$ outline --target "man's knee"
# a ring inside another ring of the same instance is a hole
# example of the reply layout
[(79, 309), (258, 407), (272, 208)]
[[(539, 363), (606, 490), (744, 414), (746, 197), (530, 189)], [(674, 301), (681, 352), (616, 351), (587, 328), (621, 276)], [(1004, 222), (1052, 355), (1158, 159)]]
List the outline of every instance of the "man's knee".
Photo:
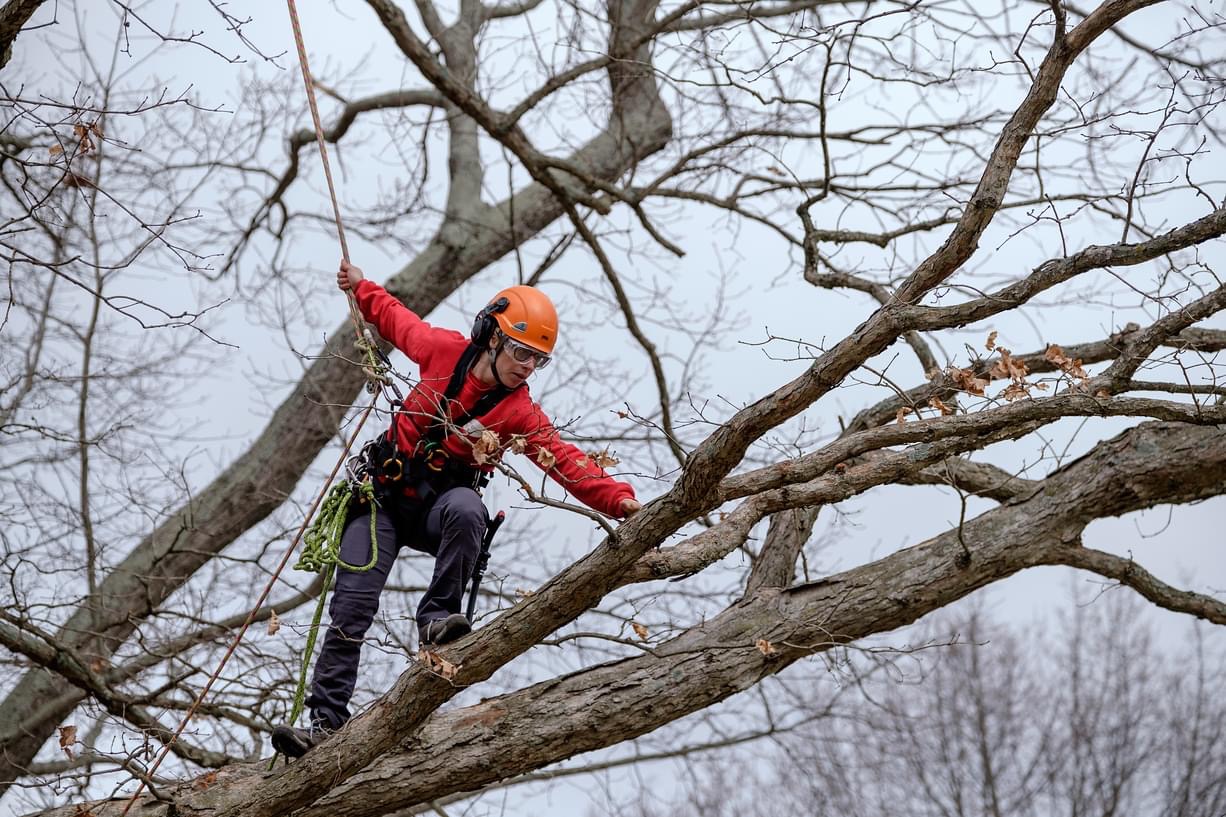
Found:
[(379, 608), (379, 594), (368, 590), (347, 590), (339, 584), (330, 604), (330, 627), (345, 640), (360, 641), (368, 630)]
[(453, 488), (438, 499), (441, 506), (443, 524), (448, 527), (455, 527), (459, 529), (475, 531), (479, 534), (484, 531), (487, 518), (484, 504), (480, 496), (470, 488)]

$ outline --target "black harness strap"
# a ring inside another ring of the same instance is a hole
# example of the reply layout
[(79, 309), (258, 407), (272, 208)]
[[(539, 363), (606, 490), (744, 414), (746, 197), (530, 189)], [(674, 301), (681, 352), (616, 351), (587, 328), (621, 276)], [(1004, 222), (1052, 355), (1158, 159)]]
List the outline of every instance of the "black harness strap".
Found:
[[(482, 351), (478, 346), (470, 343), (460, 357), (444, 392), (437, 412), (422, 436), (423, 450), (428, 453), (439, 447), (448, 434), (450, 403), (458, 396), (468, 372)], [(492, 390), (481, 396), (473, 406), (459, 417), (449, 422), (456, 428), (461, 429), (474, 418), (485, 415), (494, 408), (512, 392), (499, 384)]]
[[(500, 385), (483, 395), (470, 409), (454, 420), (449, 418), (450, 404), (459, 394), (469, 371), (481, 353), (480, 347), (470, 343), (459, 358), (431, 422), (422, 434), (415, 453), (430, 453), (437, 449), (449, 434), (448, 429), (449, 424), (459, 429), (476, 417), (484, 416), (514, 391)], [(398, 430), (395, 418), (397, 407), (394, 403), (392, 423), (386, 435), (391, 444), (391, 455), (400, 451)]]

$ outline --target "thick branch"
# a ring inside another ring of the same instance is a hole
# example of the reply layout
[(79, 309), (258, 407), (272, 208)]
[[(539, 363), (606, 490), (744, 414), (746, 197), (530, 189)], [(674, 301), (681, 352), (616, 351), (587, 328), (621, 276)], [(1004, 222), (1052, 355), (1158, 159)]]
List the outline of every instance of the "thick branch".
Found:
[(1176, 612), (1185, 613), (1218, 625), (1226, 625), (1226, 602), (1194, 592), (1178, 589), (1159, 580), (1131, 558), (1125, 558), (1098, 550), (1075, 546), (1069, 546), (1053, 551), (1053, 562), (1086, 570), (1117, 581), (1121, 584), (1131, 588), (1156, 605)]

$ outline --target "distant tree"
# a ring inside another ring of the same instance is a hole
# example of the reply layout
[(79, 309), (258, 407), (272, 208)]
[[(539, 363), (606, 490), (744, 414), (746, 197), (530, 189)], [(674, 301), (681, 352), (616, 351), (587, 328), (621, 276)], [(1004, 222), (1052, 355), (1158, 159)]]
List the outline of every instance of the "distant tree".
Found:
[[(1226, 707), (1211, 686), (1223, 669), (1222, 634), (1189, 627), (1193, 640), (1165, 644), (1145, 621), (1141, 602), (1114, 594), (1071, 612), (1064, 621), (1024, 629), (995, 621), (977, 608), (925, 624), (925, 631), (958, 637), (958, 646), (922, 652), (894, 662), (894, 670), (859, 680), (865, 695), (844, 697), (836, 712), (774, 737), (772, 747), (747, 757), (704, 755), (709, 761), (691, 761), (686, 790), (670, 799), (647, 793), (618, 813), (729, 815), (738, 814), (895, 815), (986, 815), (1004, 817), (1059, 814), (1212, 817), (1226, 808), (1226, 741), (1222, 733)], [(796, 718), (804, 714), (805, 701), (797, 701)]]
[[(12, 806), (70, 815), (87, 799), (95, 817), (118, 814), (136, 776), (148, 782), (141, 815), (386, 815), (453, 798), (645, 735), (749, 689), (803, 660), (895, 630), (1029, 567), (1064, 564), (1130, 587), (1158, 606), (1226, 624), (1222, 600), (1161, 582), (1136, 560), (1083, 545), (1085, 527), (1102, 518), (1220, 497), (1226, 487), (1221, 241), (1226, 225), (1221, 109), (1226, 76), (1221, 14), (1206, 2), (831, 3), (825, 0), (436, 3), (369, 0), (362, 49), (325, 35), (342, 11), (314, 7), (308, 30), (329, 141), (354, 247), (397, 258), (386, 288), (431, 321), (462, 327), (493, 280), (540, 282), (564, 305), (566, 354), (534, 387), (574, 439), (637, 481), (648, 507), (622, 526), (565, 513), (531, 464), (511, 458), (501, 490), (525, 507), (500, 548), (478, 632), (443, 652), (453, 672), (414, 660), (402, 614), (422, 578), (420, 560), (404, 560), (365, 655), (360, 717), (300, 761), (267, 775), (267, 730), (287, 716), (317, 582), (286, 574), (256, 620), (289, 622), (278, 635), (250, 632), (204, 708), (153, 779), (148, 765), (223, 654), (367, 402), (347, 322), (325, 334), (342, 310), (318, 243), (332, 230), (294, 58), (214, 1), (198, 8), (10, 0), (0, 13), (0, 46), (13, 52), (0, 77), (0, 236), (8, 301), (0, 326), (0, 541), (4, 554), (0, 588), (0, 793)], [(911, 486), (917, 501), (952, 507), (948, 524), (824, 576), (810, 566), (819, 511), (888, 486)], [(248, 83), (237, 110), (141, 71), (163, 52)], [(224, 432), (199, 407), (215, 394), (260, 415), (260, 430)], [(361, 57), (392, 45), (404, 61), (391, 75)], [(777, 328), (797, 312), (810, 317), (797, 338)], [(747, 342), (764, 352), (749, 368), (733, 361)], [(1089, 776), (1069, 796), (1098, 796)], [(711, 249), (709, 269), (684, 267)]]

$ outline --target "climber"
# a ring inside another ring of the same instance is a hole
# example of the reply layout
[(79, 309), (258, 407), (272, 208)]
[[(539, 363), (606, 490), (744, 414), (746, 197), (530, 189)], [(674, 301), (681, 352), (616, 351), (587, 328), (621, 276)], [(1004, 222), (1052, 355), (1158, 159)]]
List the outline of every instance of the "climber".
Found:
[[(464, 589), (473, 571), (488, 518), (479, 491), (489, 481), (494, 461), (508, 448), (519, 449), (576, 498), (600, 513), (624, 519), (641, 509), (630, 486), (607, 475), (594, 460), (561, 439), (549, 418), (529, 395), (526, 379), (550, 362), (558, 331), (557, 313), (549, 298), (532, 286), (515, 286), (502, 290), (477, 314), (470, 336), (431, 326), (347, 261), (342, 261), (337, 276), (339, 289), (352, 292), (364, 318), (420, 367), (420, 380), (395, 413), (389, 430), (366, 449), (366, 464), (376, 490), (375, 533), (379, 556), (373, 568), (362, 572), (339, 570), (330, 609), (330, 624), (313, 673), (308, 727), (276, 726), (271, 737), (276, 751), (298, 758), (350, 719), (348, 704), (354, 688), (363, 638), (377, 611), (380, 595), (399, 550), (406, 546), (435, 556), (433, 576), (416, 610), (420, 647), (446, 644), (468, 634), (472, 625), (461, 612)], [(351, 565), (365, 565), (371, 558), (370, 514), (365, 510), (352, 514), (341, 539), (341, 559)]]

